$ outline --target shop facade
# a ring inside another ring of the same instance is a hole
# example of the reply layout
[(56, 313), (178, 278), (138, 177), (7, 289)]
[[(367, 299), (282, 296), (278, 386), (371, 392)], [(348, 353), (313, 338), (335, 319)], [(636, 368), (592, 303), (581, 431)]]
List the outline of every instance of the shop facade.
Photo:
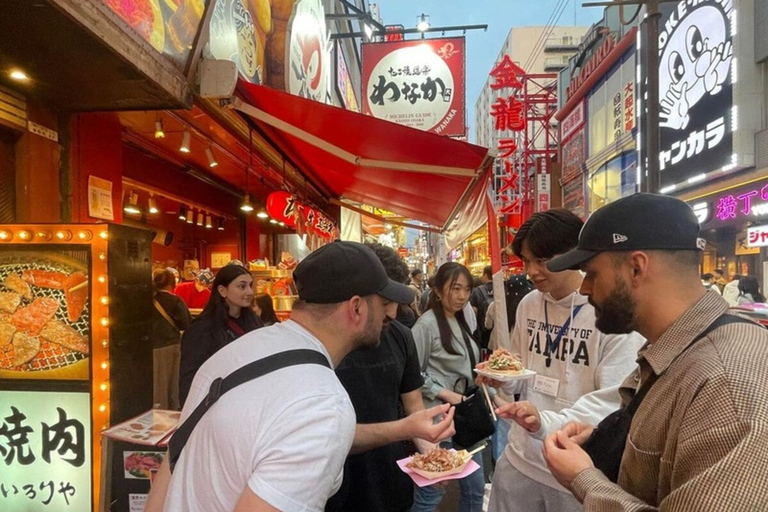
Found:
[(560, 146), (562, 206), (584, 218), (601, 206), (637, 191), (637, 119), (636, 115), (637, 81), (637, 26), (622, 24), (619, 19), (618, 8), (605, 8), (603, 19), (597, 22), (583, 38), (577, 54), (571, 58), (569, 67), (560, 72), (558, 87), (561, 93), (560, 108), (555, 117), (560, 121)]

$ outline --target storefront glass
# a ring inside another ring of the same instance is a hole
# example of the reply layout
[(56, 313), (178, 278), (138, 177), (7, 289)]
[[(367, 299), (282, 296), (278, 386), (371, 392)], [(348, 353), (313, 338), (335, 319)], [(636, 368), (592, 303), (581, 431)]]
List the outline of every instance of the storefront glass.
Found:
[(636, 175), (637, 155), (635, 151), (630, 151), (616, 157), (589, 175), (588, 185), (589, 191), (590, 211), (593, 212), (602, 206), (618, 199), (636, 193)]

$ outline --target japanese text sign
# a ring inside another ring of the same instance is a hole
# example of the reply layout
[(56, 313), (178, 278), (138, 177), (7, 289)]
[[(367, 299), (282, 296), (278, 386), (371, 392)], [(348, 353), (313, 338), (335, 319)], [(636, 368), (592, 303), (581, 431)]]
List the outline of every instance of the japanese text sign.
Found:
[(48, 511), (52, 510), (80, 512), (91, 510), (91, 438), (90, 397), (88, 393), (0, 391), (0, 480), (0, 510), (23, 510), (27, 512)]
[(303, 204), (291, 194), (285, 191), (274, 191), (267, 197), (266, 206), (267, 212), (273, 219), (284, 222), (288, 226), (297, 230), (300, 236), (305, 233), (318, 235), (327, 239), (336, 239), (337, 232), (336, 227), (332, 219), (316, 210)]
[(691, 201), (690, 204), (699, 221), (702, 230), (713, 229), (726, 224), (735, 225), (747, 222), (758, 222), (768, 218), (768, 182), (760, 181), (712, 195), (708, 198)]
[(722, 168), (732, 163), (733, 101), (732, 66), (734, 58), (732, 25), (733, 5), (732, 0), (699, 0), (694, 5), (688, 0), (662, 4), (662, 18), (658, 21), (662, 30), (659, 36), (659, 54), (660, 152), (661, 188), (681, 183), (695, 176)]
[(445, 136), (458, 137), (465, 136), (465, 41), (463, 37), (453, 38), (403, 41), (387, 43), (366, 43), (362, 48), (363, 112), (378, 118)]
[(757, 226), (748, 228), (747, 233), (747, 246), (751, 248), (754, 247), (768, 247), (768, 225), (764, 225), (762, 226)]

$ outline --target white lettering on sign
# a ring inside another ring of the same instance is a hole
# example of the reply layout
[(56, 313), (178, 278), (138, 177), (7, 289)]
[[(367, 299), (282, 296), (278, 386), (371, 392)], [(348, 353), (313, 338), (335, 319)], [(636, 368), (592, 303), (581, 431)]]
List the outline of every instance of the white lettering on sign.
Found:
[(583, 125), (585, 120), (585, 105), (583, 100), (574, 109), (561, 123), (561, 139), (565, 140)]
[(55, 142), (58, 142), (58, 133), (55, 131), (38, 124), (28, 120), (28, 128), (29, 132), (33, 133)]

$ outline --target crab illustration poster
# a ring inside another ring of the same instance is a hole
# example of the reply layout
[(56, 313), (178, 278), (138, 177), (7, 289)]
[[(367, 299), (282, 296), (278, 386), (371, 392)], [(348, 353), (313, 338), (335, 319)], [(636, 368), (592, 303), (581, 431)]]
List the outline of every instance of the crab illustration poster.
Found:
[(732, 140), (735, 118), (733, 110), (732, 68), (734, 64), (733, 43), (733, 0), (682, 0), (676, 3), (663, 4), (659, 39), (660, 163), (662, 188), (678, 184), (711, 171), (720, 169), (732, 163)]

